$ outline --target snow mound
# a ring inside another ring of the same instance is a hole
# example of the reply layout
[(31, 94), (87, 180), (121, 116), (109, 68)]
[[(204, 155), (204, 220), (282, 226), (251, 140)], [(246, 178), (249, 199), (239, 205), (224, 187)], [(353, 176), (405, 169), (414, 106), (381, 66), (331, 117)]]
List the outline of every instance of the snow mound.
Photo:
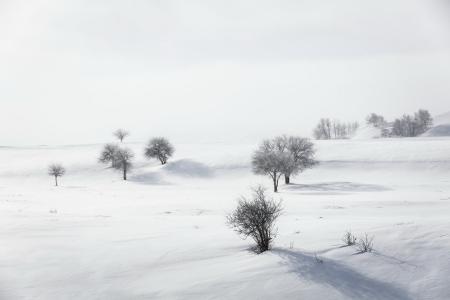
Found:
[(183, 159), (168, 163), (164, 168), (165, 171), (173, 174), (181, 176), (196, 177), (209, 177), (213, 174), (213, 170), (205, 164), (188, 159)]
[(358, 130), (354, 136), (353, 139), (360, 140), (369, 139), (380, 138), (381, 136), (381, 129), (371, 126), (366, 126), (358, 129)]
[(450, 136), (450, 123), (448, 124), (444, 124), (433, 127), (423, 134), (423, 136), (428, 137), (433, 137)]
[(442, 114), (435, 117), (434, 118), (434, 125), (439, 125), (450, 124), (450, 112), (449, 112)]

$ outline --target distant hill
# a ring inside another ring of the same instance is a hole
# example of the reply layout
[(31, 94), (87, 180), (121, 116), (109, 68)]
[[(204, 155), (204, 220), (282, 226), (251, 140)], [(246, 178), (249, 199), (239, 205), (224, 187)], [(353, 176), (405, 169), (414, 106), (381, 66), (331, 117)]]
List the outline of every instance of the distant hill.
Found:
[(438, 125), (433, 127), (423, 134), (424, 137), (433, 137), (446, 136), (450, 136), (450, 124), (441, 124), (443, 125)]
[(450, 112), (446, 112), (448, 113), (441, 114), (433, 118), (434, 120), (434, 125), (437, 126), (437, 125), (450, 124)]
[(433, 127), (423, 134), (423, 136), (428, 137), (450, 136), (450, 112), (448, 112), (434, 117), (434, 127)]

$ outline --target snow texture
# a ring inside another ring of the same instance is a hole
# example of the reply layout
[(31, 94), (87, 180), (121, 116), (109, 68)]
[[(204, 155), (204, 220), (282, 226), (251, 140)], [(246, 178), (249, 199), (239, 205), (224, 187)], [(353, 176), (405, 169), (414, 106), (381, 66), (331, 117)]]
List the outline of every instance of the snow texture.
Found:
[[(242, 240), (226, 226), (225, 217), (236, 205), (238, 195), (248, 195), (250, 186), (260, 183), (270, 187), (270, 179), (251, 174), (250, 157), (256, 145), (226, 144), (178, 145), (175, 157), (164, 166), (155, 161), (149, 162), (142, 156), (144, 144), (127, 144), (136, 154), (135, 168), (130, 173), (129, 182), (121, 181), (121, 174), (96, 162), (102, 145), (13, 148), (0, 148), (0, 299), (296, 299), (368, 299), (373, 300), (450, 299), (450, 250), (450, 138), (391, 139), (323, 141), (317, 143), (319, 166), (294, 177), (292, 185), (280, 187), (280, 193), (272, 196), (282, 198), (285, 210), (278, 223), (278, 236), (272, 251), (257, 255), (248, 250), (252, 245), (251, 240)], [(367, 233), (374, 238), (374, 252), (358, 254), (355, 247), (344, 247), (341, 238), (348, 229), (358, 236)], [(52, 178), (46, 175), (49, 162), (61, 162), (68, 171), (60, 180), (60, 187), (54, 187)]]

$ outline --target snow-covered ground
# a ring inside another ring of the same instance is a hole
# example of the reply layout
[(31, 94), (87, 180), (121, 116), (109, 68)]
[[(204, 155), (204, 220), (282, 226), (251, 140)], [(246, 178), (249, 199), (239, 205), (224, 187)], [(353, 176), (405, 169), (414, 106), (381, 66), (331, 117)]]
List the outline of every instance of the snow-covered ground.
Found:
[[(177, 145), (176, 157), (164, 167), (143, 158), (143, 144), (129, 144), (136, 154), (136, 166), (128, 182), (120, 181), (120, 174), (95, 162), (102, 145), (66, 146), (60, 147), (0, 148), (0, 299), (270, 299), (450, 299), (450, 138), (416, 138), (412, 139), (394, 139), (322, 141), (317, 144), (320, 166), (293, 179), (294, 185), (282, 186), (275, 198), (282, 198), (285, 211), (278, 224), (278, 234), (273, 251), (258, 255), (248, 251), (253, 241), (242, 240), (225, 225), (225, 216), (235, 207), (237, 196), (249, 194), (249, 187), (261, 183), (270, 188), (270, 179), (252, 175), (249, 164), (254, 145), (209, 144)], [(341, 238), (347, 229), (358, 235), (366, 233), (374, 236), (374, 253), (357, 254), (355, 248), (342, 246)], [(49, 162), (61, 162), (67, 167), (67, 175), (62, 178), (60, 187), (52, 187), (53, 181), (45, 172)]]
[(434, 126), (428, 130), (428, 131), (423, 134), (424, 137), (435, 137), (450, 136), (450, 112), (449, 112), (442, 114), (435, 117), (434, 118), (433, 122)]

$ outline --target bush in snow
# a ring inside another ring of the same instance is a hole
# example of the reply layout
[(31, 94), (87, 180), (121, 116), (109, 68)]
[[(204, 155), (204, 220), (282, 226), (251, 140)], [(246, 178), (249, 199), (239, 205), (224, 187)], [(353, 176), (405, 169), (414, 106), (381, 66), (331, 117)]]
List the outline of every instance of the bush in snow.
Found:
[(174, 149), (174, 148), (171, 144), (167, 139), (162, 137), (157, 137), (159, 138), (154, 138), (150, 140), (146, 148), (145, 149), (145, 156), (149, 158), (149, 159), (154, 158), (158, 159), (161, 163), (163, 166), (173, 154), (175, 150)]
[(121, 129), (117, 129), (119, 130), (116, 130), (113, 134), (116, 138), (120, 140), (120, 142), (124, 142), (123, 141), (127, 136), (129, 136), (129, 132), (125, 130)]
[(342, 239), (342, 240), (346, 246), (352, 246), (356, 244), (357, 240), (356, 236), (352, 234), (352, 232), (351, 231), (347, 231), (344, 235)]
[(55, 186), (58, 186), (58, 177), (62, 177), (65, 173), (66, 171), (64, 167), (60, 164), (51, 164), (48, 168), (48, 173), (49, 175), (54, 177), (55, 179)]
[(374, 237), (369, 237), (367, 233), (365, 233), (365, 235), (359, 238), (358, 242), (357, 243), (357, 250), (361, 253), (372, 252), (373, 248), (373, 241)]
[(103, 149), (98, 160), (101, 163), (105, 163), (103, 164), (110, 163), (111, 163), (111, 167), (115, 167), (115, 159), (116, 153), (119, 149), (119, 147), (115, 144), (106, 144)]
[(227, 221), (228, 225), (245, 238), (250, 237), (256, 242), (256, 252), (261, 253), (269, 250), (272, 242), (276, 234), (275, 222), (281, 214), (282, 210), (281, 202), (276, 202), (272, 199), (267, 198), (264, 187), (259, 186), (253, 190), (253, 195), (251, 199), (241, 197), (239, 201), (238, 206), (234, 212), (227, 217)]

